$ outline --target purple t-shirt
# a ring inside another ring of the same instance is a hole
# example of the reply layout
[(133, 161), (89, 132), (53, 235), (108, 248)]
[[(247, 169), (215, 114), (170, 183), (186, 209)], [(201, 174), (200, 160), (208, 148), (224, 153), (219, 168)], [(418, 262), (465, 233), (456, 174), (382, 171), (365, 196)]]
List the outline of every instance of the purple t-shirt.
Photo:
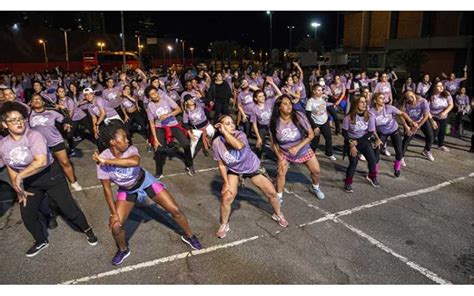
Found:
[[(109, 180), (114, 183), (121, 187), (125, 188), (129, 188), (136, 183), (138, 178), (139, 178), (141, 169), (140, 166), (128, 167), (120, 167), (112, 165), (97, 165), (97, 178), (104, 180)], [(134, 146), (130, 146), (119, 158), (127, 158), (134, 155), (139, 155), (138, 149)], [(100, 157), (104, 159), (116, 159), (116, 157), (111, 153), (110, 149), (107, 149), (101, 153)]]
[(274, 89), (271, 85), (267, 85), (266, 87), (265, 85), (264, 92), (265, 94), (267, 99), (272, 99), (276, 97), (276, 93)]
[(273, 107), (276, 100), (276, 98), (269, 99), (267, 98), (268, 99), (264, 102), (263, 107), (258, 106), (260, 105), (255, 104), (252, 110), (252, 114), (250, 118), (250, 120), (252, 123), (256, 122), (261, 125), (269, 125)]
[(45, 137), (47, 141), (48, 147), (52, 147), (64, 142), (64, 140), (61, 134), (54, 124), (57, 122), (61, 122), (64, 120), (64, 116), (58, 112), (50, 110), (46, 110), (42, 112), (38, 113), (32, 110), (29, 116), (29, 124), (32, 129), (37, 131), (41, 133)]
[(340, 97), (343, 91), (346, 89), (343, 83), (341, 82), (337, 85), (332, 83), (330, 87), (332, 95), (336, 97)]
[(121, 98), (122, 98), (121, 94), (123, 87), (124, 86), (116, 86), (116, 87), (109, 89), (104, 89), (102, 92), (102, 96), (105, 100), (105, 104), (110, 107), (114, 109), (120, 106), (121, 104)]
[(194, 90), (188, 91), (184, 91), (181, 95), (181, 102), (184, 102), (184, 97), (189, 94), (192, 98), (195, 104), (200, 106), (203, 107), (205, 106), (204, 102), (203, 102), (199, 96), (199, 92), (193, 89)]
[(416, 93), (425, 98), (426, 95), (431, 86), (431, 82), (426, 83), (422, 82), (419, 82), (416, 89)]
[(306, 93), (306, 89), (303, 82), (300, 81), (300, 83), (299, 81), (297, 85), (296, 83), (296, 88), (300, 93), (300, 98), (301, 100), (305, 100), (307, 97)]
[(87, 103), (88, 112), (92, 115), (98, 117), (100, 114), (100, 108), (104, 108), (106, 114), (106, 118), (115, 117), (113, 116), (118, 116), (118, 114), (115, 110), (115, 109), (107, 105), (106, 104), (105, 100), (101, 97), (95, 97), (95, 100), (91, 103)]
[[(275, 138), (282, 151), (288, 153), (289, 149), (297, 144), (302, 141), (304, 136), (297, 127), (291, 120), (287, 123), (284, 123), (280, 117), (278, 120)], [(307, 130), (311, 128), (311, 126), (305, 115), (299, 112), (296, 112), (299, 122), (303, 129)], [(309, 144), (307, 144), (301, 148), (297, 154), (296, 157), (297, 159), (307, 153), (310, 148)]]
[(469, 97), (466, 95), (457, 94), (455, 98), (456, 104), (460, 110), (466, 108), (469, 104)]
[(361, 86), (364, 87), (370, 87), (371, 81), (369, 78), (364, 78), (366, 79), (360, 79), (359, 81)]
[(252, 110), (255, 104), (253, 98), (253, 93), (248, 90), (244, 90), (246, 91), (241, 91), (238, 95), (238, 103), (241, 104), (245, 114), (251, 116), (252, 112)]
[(364, 116), (360, 116), (359, 114), (356, 114), (355, 123), (352, 123), (349, 115), (345, 116), (343, 120), (342, 128), (348, 131), (349, 137), (352, 139), (356, 139), (360, 138), (369, 132), (374, 132), (376, 128), (375, 125), (375, 121), (374, 116), (369, 113), (369, 117), (368, 121), (365, 121)]
[(48, 148), (46, 139), (40, 132), (27, 128), (20, 140), (16, 141), (10, 135), (0, 140), (0, 157), (4, 163), (17, 172), (22, 171), (32, 163), (35, 155), (47, 155), (48, 165), (49, 165), (54, 161)]
[(205, 114), (204, 110), (201, 106), (197, 105), (196, 106), (194, 110), (186, 109), (186, 110), (183, 115), (183, 123), (188, 123), (188, 121), (190, 125), (195, 126), (202, 124), (202, 123), (207, 121), (207, 118)]
[(77, 107), (77, 103), (72, 99), (68, 97), (63, 98), (65, 99), (58, 99), (58, 105), (65, 107), (68, 111), (72, 110), (73, 114), (71, 118), (72, 121), (77, 121), (82, 120), (85, 116), (86, 118), (86, 114), (84, 111)]
[(459, 91), (462, 80), (458, 78), (457, 78), (453, 80), (448, 80), (444, 81), (444, 88), (453, 96)]
[(160, 101), (156, 102), (150, 101), (147, 108), (147, 114), (148, 120), (154, 120), (156, 127), (160, 127), (171, 126), (177, 125), (178, 123), (175, 116), (171, 116), (167, 118), (163, 121), (160, 121), (159, 117), (164, 114), (171, 113), (175, 109), (179, 107), (173, 100), (166, 95), (161, 95)]
[(453, 103), (453, 100), (450, 94), (447, 98), (443, 98), (440, 94), (437, 94), (432, 96), (430, 103), (430, 111), (434, 118), (439, 118), (439, 114), (448, 107), (448, 104)]
[(235, 131), (233, 136), (244, 143), (244, 147), (239, 150), (235, 149), (231, 149), (226, 145), (224, 136), (220, 136), (214, 139), (212, 145), (214, 160), (218, 161), (220, 160), (226, 165), (229, 170), (238, 174), (247, 174), (256, 172), (260, 166), (260, 161), (256, 154), (251, 150), (246, 136), (243, 132), (239, 131)]
[(168, 92), (168, 90), (166, 93), (171, 99), (178, 103), (180, 100), (180, 96), (176, 90), (172, 90)]
[(430, 108), (428, 103), (426, 99), (422, 98), (419, 98), (414, 106), (410, 104), (405, 104), (405, 111), (413, 121), (417, 122), (421, 120), (425, 114), (430, 112)]
[(371, 108), (369, 112), (374, 116), (377, 131), (382, 134), (387, 135), (391, 134), (398, 130), (398, 125), (393, 115), (400, 115), (401, 111), (397, 108), (391, 105), (386, 104), (379, 112), (375, 108)]
[(122, 101), (122, 105), (125, 109), (129, 109), (134, 107), (136, 106), (136, 102), (134, 102), (127, 97), (123, 96), (121, 100)]
[(392, 94), (391, 85), (389, 82), (378, 82), (375, 87), (374, 92), (375, 93), (379, 92), (383, 94), (384, 96), (384, 102), (386, 103), (390, 102), (390, 98)]

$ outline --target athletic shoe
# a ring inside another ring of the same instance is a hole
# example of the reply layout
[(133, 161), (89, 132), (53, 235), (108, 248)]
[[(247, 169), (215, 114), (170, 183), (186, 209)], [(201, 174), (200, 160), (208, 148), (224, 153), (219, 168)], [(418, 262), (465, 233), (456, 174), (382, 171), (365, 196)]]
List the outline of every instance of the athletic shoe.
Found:
[(165, 176), (162, 174), (160, 175), (155, 175), (155, 178), (159, 180), (163, 178)]
[(328, 156), (329, 159), (333, 161), (336, 161), (338, 159), (334, 156), (336, 155), (334, 155)]
[(445, 146), (441, 146), (440, 148), (439, 146), (439, 150), (446, 152), (447, 152), (451, 151)]
[(72, 189), (74, 190), (72, 191), (82, 191), (82, 189), (83, 189), (81, 185), (76, 181), (76, 182), (70, 184)]
[(68, 157), (75, 157), (76, 155), (75, 150), (74, 149), (70, 149), (68, 153)]
[(380, 187), (380, 184), (378, 182), (376, 177), (372, 178), (371, 178), (367, 176), (366, 178), (373, 187)]
[(73, 140), (76, 142), (78, 142), (82, 140), (83, 139), (79, 136), (75, 137), (73, 137)]
[(193, 167), (194, 166), (189, 166), (191, 167), (186, 167), (185, 169), (188, 175), (190, 176), (194, 176), (196, 173)]
[(431, 161), (435, 161), (434, 157), (433, 157), (431, 152), (429, 151), (423, 150), (422, 155), (423, 155), (429, 159)]
[(277, 215), (275, 212), (272, 216), (272, 219), (278, 222), (280, 226), (285, 228), (288, 227), (288, 222), (284, 216), (282, 215), (284, 214)]
[(385, 149), (384, 151), (384, 155), (387, 156), (391, 156), (391, 153), (387, 150), (389, 149)]
[(115, 255), (112, 261), (112, 264), (115, 266), (117, 266), (123, 263), (123, 262), (131, 253), (130, 249), (127, 246), (127, 249), (123, 251), (122, 251), (119, 249)]
[(394, 170), (394, 175), (397, 177), (399, 177), (401, 172), (400, 170)]
[(57, 216), (55, 215), (48, 215), (50, 216), (46, 218), (47, 222), (47, 225), (48, 229), (53, 230), (57, 228), (58, 227)]
[(354, 191), (351, 184), (345, 184), (344, 186), (344, 190), (348, 193), (353, 193)]
[(49, 246), (49, 243), (46, 239), (45, 241), (38, 243), (36, 243), (27, 251), (26, 256), (29, 257), (33, 257), (40, 253), (41, 251)]
[(87, 236), (87, 240), (89, 244), (89, 245), (93, 246), (97, 245), (98, 241), (98, 240), (93, 231), (91, 227), (90, 229), (85, 232), (86, 236)]
[(366, 161), (366, 159), (363, 154), (360, 154), (359, 159), (361, 161)]
[(216, 231), (216, 236), (221, 239), (225, 237), (227, 232), (230, 230), (229, 224), (228, 223), (226, 224), (221, 224), (217, 232)]
[(403, 157), (400, 162), (401, 166), (406, 167), (407, 166), (405, 161)]
[(316, 196), (319, 200), (323, 200), (325, 198), (325, 194), (321, 191), (320, 187), (316, 188), (315, 189), (312, 185), (311, 187), (311, 190)]
[(191, 248), (195, 250), (199, 250), (202, 249), (202, 245), (201, 244), (198, 240), (194, 234), (191, 238), (189, 238), (185, 235), (182, 235), (181, 238), (184, 243), (188, 244)]

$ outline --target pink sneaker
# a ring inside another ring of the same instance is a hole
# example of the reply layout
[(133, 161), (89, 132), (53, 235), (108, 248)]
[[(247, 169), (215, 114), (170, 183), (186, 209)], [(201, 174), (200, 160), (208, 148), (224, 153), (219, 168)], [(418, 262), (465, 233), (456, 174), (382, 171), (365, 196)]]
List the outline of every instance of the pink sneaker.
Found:
[(216, 231), (216, 236), (221, 239), (225, 237), (227, 232), (230, 230), (229, 224), (228, 223), (226, 224), (221, 224), (217, 232)]
[(278, 222), (280, 226), (285, 228), (288, 227), (288, 223), (289, 224), (285, 217), (284, 218), (283, 214), (277, 215), (275, 212), (272, 216), (272, 219)]

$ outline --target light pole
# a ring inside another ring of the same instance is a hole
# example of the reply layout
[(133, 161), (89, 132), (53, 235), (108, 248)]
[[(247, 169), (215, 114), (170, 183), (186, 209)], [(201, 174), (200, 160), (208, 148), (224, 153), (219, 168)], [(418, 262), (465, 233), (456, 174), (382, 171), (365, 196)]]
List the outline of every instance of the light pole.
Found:
[(270, 34), (269, 38), (270, 44), (270, 52), (272, 52), (272, 12), (270, 11), (266, 11), (267, 15), (269, 15), (270, 25)]
[(100, 47), (100, 52), (104, 51), (103, 50), (103, 47), (105, 47), (105, 43), (103, 42), (98, 42), (97, 45), (98, 46)]
[(123, 60), (122, 71), (125, 72), (126, 72), (126, 64), (125, 43), (125, 37), (124, 20), (124, 14), (122, 10), (121, 12), (121, 22), (122, 46), (122, 62)]
[(317, 29), (320, 25), (321, 27), (321, 24), (314, 22), (312, 24), (311, 22), (311, 27), (314, 27), (315, 29), (315, 38), (316, 40), (317, 30)]
[(168, 45), (167, 48), (169, 52), (169, 57), (170, 65), (171, 67), (171, 53), (173, 49), (171, 45)]
[(190, 47), (191, 54), (192, 58), (193, 61), (194, 59), (194, 54), (193, 56), (194, 48), (192, 47)]
[(142, 46), (140, 40), (140, 35), (136, 35), (137, 39), (137, 49), (138, 53), (139, 65), (141, 62), (141, 50)]
[(289, 50), (291, 53), (292, 49), (292, 30), (296, 27), (292, 26), (287, 26), (287, 27), (289, 30)]
[(67, 29), (59, 28), (64, 32), (65, 44), (65, 57), (67, 65), (67, 71), (69, 71), (69, 60), (68, 43), (68, 39), (67, 32), (71, 31), (71, 29)]
[(46, 69), (48, 68), (48, 59), (46, 46), (47, 40), (40, 39), (38, 40), (39, 44), (42, 44), (43, 48), (45, 61)]
[(180, 40), (180, 41), (182, 45), (182, 63), (184, 66), (185, 62), (185, 56), (184, 49), (185, 51), (185, 47), (184, 43), (185, 45), (185, 40)]

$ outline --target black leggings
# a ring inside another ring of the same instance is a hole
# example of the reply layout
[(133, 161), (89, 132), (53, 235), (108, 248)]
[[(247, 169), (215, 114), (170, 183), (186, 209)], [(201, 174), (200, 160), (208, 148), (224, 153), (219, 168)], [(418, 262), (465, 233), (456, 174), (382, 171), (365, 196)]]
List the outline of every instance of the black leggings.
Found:
[(455, 131), (460, 133), (460, 129), (462, 124), (463, 113), (461, 112), (457, 112), (456, 114), (454, 126)]
[[(165, 130), (161, 128), (156, 128), (156, 132), (157, 138), (159, 142), (162, 146), (157, 149), (155, 153), (156, 175), (161, 176), (163, 173), (163, 169), (165, 162), (166, 158), (165, 151), (167, 145), (166, 140), (165, 134)], [(190, 142), (183, 132), (183, 131), (176, 127), (172, 127), (171, 132), (174, 138), (176, 138), (181, 145), (184, 149), (185, 165), (187, 168), (193, 166), (193, 160), (191, 154)]]
[(321, 134), (322, 134), (325, 140), (325, 156), (329, 156), (333, 155), (332, 138), (329, 122), (329, 119), (328, 121), (322, 125), (315, 125), (320, 129), (320, 133), (319, 135), (315, 136), (310, 144), (313, 151), (315, 151), (319, 143), (320, 138), (320, 134)]
[(222, 115), (228, 115), (229, 113), (229, 101), (227, 100), (225, 101), (217, 101), (215, 102), (213, 110), (214, 110), (214, 115), (213, 120), (214, 124), (217, 123), (218, 118)]
[[(427, 120), (420, 128), (420, 129), (423, 133), (425, 137), (425, 145), (424, 150), (429, 151), (431, 151), (431, 147), (433, 142), (434, 135), (433, 137), (433, 131), (432, 126), (429, 120)], [(411, 136), (405, 135), (403, 139), (402, 146), (402, 155), (404, 156), (406, 153), (409, 144), (414, 135)]]
[[(389, 136), (390, 138), (393, 146), (395, 150), (395, 155), (396, 153), (395, 159), (398, 161), (402, 159), (403, 158), (402, 145), (402, 141), (399, 130), (398, 130), (393, 133), (388, 135), (383, 134), (379, 134), (379, 137), (382, 142), (382, 145), (385, 145), (388, 139)], [(376, 162), (378, 163), (380, 159), (380, 149), (376, 149)]]
[(263, 153), (263, 150), (265, 146), (266, 142), (266, 137), (269, 133), (269, 126), (266, 126), (257, 124), (259, 134), (262, 140), (262, 144), (260, 148), (255, 148), (255, 153), (260, 160)]
[(443, 119), (434, 118), (433, 116), (433, 119), (437, 122), (438, 126), (438, 129), (434, 131), (435, 138), (437, 138), (438, 142), (438, 147), (444, 146), (444, 141), (446, 134), (447, 118)]
[(251, 131), (252, 123), (250, 121), (250, 117), (251, 116), (247, 115), (248, 119), (247, 122), (241, 121), (241, 125), (243, 126), (243, 130), (246, 135), (249, 140), (251, 135)]
[(336, 133), (340, 133), (341, 131), (340, 124), (337, 116), (337, 112), (335, 108), (334, 109), (334, 105), (331, 105), (326, 107), (327, 112), (330, 114), (333, 119), (334, 123), (335, 123), (335, 127)]
[[(85, 138), (85, 135), (84, 130), (80, 130), (79, 127), (80, 124), (86, 129), (90, 131), (91, 135), (93, 132), (92, 127), (92, 123), (87, 116), (82, 119), (77, 121), (72, 121), (71, 126), (71, 131), (66, 134), (65, 137), (68, 143), (68, 146), (70, 150), (75, 148), (75, 145), (74, 138), (76, 135), (76, 133), (80, 133), (82, 138)], [(92, 135), (91, 140), (95, 141), (95, 140)]]
[[(369, 174), (369, 178), (376, 178), (376, 172), (375, 168), (376, 166), (376, 161), (375, 152), (369, 140), (364, 135), (364, 137), (357, 139), (358, 144), (356, 147), (359, 153), (363, 155), (366, 159), (368, 163)], [(352, 180), (357, 167), (358, 162), (359, 160), (359, 156), (354, 157), (350, 155), (349, 143), (346, 143), (347, 154), (349, 157), (349, 165), (346, 171), (346, 181), (345, 179), (346, 184), (352, 184)]]
[(66, 179), (59, 163), (56, 161), (48, 167), (42, 171), (24, 180), (24, 186), (25, 190), (35, 195), (28, 197), (26, 206), (20, 206), (21, 216), (25, 226), (37, 243), (45, 241), (47, 237), (44, 227), (40, 220), (40, 206), (47, 194), (48, 205), (52, 212), (57, 213), (61, 213), (64, 217), (75, 225), (83, 232), (89, 229), (90, 227), (82, 211), (76, 204), (68, 187)]
[(147, 123), (145, 115), (141, 112), (137, 110), (135, 112), (131, 113), (127, 113), (127, 114), (130, 119), (126, 124), (126, 127), (131, 139), (133, 123), (137, 124), (140, 128), (140, 129), (136, 131), (141, 134), (145, 137), (147, 141), (149, 137), (149, 130), (147, 127)]

